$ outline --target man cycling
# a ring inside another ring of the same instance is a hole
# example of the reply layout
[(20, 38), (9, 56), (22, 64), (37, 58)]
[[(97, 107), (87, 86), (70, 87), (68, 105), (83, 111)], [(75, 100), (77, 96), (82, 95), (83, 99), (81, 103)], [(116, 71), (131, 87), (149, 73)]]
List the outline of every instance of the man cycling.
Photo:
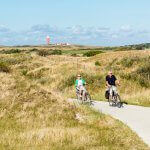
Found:
[(81, 78), (81, 75), (78, 75), (75, 83), (76, 91), (78, 93), (79, 93), (81, 99), (83, 93), (83, 98), (85, 96), (86, 92), (85, 86), (86, 84), (85, 80)]
[(113, 95), (113, 91), (117, 94), (118, 94), (116, 84), (120, 85), (120, 84), (116, 77), (114, 76), (116, 75), (113, 75), (112, 71), (109, 71), (107, 76), (106, 77), (106, 84), (108, 88), (107, 91), (109, 91), (110, 96), (112, 97)]

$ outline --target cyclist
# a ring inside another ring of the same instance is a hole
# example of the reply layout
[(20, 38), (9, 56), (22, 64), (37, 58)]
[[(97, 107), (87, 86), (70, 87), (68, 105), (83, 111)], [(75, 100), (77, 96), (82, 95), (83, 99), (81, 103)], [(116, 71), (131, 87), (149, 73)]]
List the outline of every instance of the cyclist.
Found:
[(86, 92), (85, 86), (86, 84), (85, 80), (81, 78), (81, 75), (78, 75), (75, 83), (76, 91), (78, 93), (79, 93), (81, 99), (83, 93), (83, 98), (85, 96)]
[(106, 77), (106, 84), (108, 88), (107, 91), (109, 91), (110, 96), (112, 97), (113, 95), (113, 91), (117, 94), (118, 94), (116, 84), (120, 85), (120, 83), (115, 76), (116, 75), (113, 75), (112, 71), (109, 71), (107, 76)]

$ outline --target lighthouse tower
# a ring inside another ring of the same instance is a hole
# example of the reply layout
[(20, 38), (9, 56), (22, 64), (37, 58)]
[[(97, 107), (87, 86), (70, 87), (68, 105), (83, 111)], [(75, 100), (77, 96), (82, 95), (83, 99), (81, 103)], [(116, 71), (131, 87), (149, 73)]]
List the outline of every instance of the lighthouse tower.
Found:
[(48, 35), (46, 38), (46, 44), (49, 45), (50, 43), (50, 37)]

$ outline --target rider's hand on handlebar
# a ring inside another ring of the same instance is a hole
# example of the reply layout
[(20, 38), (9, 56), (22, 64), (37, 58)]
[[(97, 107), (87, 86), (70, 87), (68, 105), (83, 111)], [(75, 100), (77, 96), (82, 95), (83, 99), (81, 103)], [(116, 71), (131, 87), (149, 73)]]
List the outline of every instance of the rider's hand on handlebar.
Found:
[(108, 85), (109, 89), (111, 86), (112, 85)]
[(118, 82), (118, 86), (121, 86), (120, 82), (119, 84)]

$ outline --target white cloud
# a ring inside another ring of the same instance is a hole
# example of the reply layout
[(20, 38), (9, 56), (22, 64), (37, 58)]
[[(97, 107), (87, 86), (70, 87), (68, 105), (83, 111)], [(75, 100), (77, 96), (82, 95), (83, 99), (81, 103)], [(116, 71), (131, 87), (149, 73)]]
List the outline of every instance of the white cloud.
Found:
[(112, 36), (110, 36), (114, 39), (117, 39), (118, 37), (118, 35), (116, 34), (112, 34)]
[(6, 28), (8, 27), (4, 25), (0, 25), (0, 33), (4, 33), (9, 32), (9, 28)]
[(131, 32), (132, 30), (131, 26), (129, 25), (123, 25), (125, 26), (121, 26), (120, 31), (125, 32)]
[(105, 27), (84, 27), (79, 25), (70, 27), (62, 28), (60, 28), (56, 26), (52, 27), (48, 25), (38, 25), (32, 26), (29, 30), (23, 31), (13, 31), (6, 27), (7, 26), (1, 26), (0, 24), (0, 45), (16, 45), (37, 44), (44, 44), (46, 36), (48, 35), (50, 36), (53, 43), (60, 42), (68, 42), (76, 44), (103, 45), (116, 45), (132, 43), (141, 42), (145, 41), (149, 42), (150, 38), (150, 31), (144, 30), (137, 30), (133, 29), (130, 25), (122, 26), (121, 25), (120, 29), (113, 30), (109, 28)]

